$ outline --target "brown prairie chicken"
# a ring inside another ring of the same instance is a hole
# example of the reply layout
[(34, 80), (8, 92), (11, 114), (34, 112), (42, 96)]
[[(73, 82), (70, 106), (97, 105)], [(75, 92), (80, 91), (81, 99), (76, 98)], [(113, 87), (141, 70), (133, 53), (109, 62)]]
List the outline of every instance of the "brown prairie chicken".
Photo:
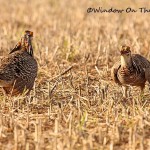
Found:
[(150, 68), (150, 63), (147, 59), (142, 56), (138, 54), (131, 54), (131, 51), (129, 46), (122, 46), (120, 53), (121, 57), (120, 61), (119, 61), (115, 64), (114, 65), (111, 70), (111, 76), (115, 83), (119, 84), (120, 85), (123, 87), (123, 96), (126, 97), (127, 97), (127, 89), (128, 85), (140, 87), (141, 91), (142, 94), (145, 86), (145, 83), (147, 80), (150, 81), (150, 71), (149, 66)]
[(0, 69), (0, 86), (2, 86), (6, 94), (8, 94), (13, 95), (11, 96), (18, 95), (24, 93), (29, 93), (32, 88), (34, 84), (35, 79), (37, 75), (37, 69), (38, 71), (37, 62), (34, 58), (33, 53), (32, 40), (33, 36), (33, 32), (29, 31), (25, 31), (24, 35), (21, 39), (21, 40), (10, 52), (7, 57), (5, 57), (1, 60)]

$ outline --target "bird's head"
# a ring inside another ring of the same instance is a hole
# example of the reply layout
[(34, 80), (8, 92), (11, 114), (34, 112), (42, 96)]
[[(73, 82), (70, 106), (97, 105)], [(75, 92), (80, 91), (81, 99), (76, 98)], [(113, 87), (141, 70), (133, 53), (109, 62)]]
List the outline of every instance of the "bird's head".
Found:
[(9, 54), (13, 53), (22, 49), (23, 47), (24, 49), (25, 50), (32, 56), (33, 56), (32, 39), (33, 37), (33, 32), (32, 32), (28, 30), (27, 29), (24, 33), (23, 37), (22, 35), (21, 41), (19, 41), (15, 47), (11, 50)]
[(121, 47), (120, 53), (123, 57), (124, 56), (130, 57), (131, 55), (131, 51), (129, 46), (124, 45), (124, 46)]

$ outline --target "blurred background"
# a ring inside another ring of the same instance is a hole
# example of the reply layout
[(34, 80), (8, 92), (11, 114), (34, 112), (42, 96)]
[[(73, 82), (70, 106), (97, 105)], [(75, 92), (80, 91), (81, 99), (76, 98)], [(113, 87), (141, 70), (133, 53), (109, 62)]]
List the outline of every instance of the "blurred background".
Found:
[[(119, 46), (123, 43), (127, 43), (132, 46), (135, 52), (139, 52), (148, 55), (149, 43), (149, 13), (124, 13), (120, 14), (116, 13), (87, 13), (87, 8), (92, 7), (96, 8), (101, 7), (107, 9), (113, 7), (119, 9), (125, 8), (129, 7), (137, 9), (140, 7), (149, 7), (148, 0), (140, 1), (142, 0), (132, 0), (134, 1), (126, 0), (119, 1), (117, 0), (112, 1), (106, 0), (84, 0), (80, 1), (76, 0), (68, 1), (70, 0), (57, 0), (59, 1), (51, 0), (31, 0), (33, 1), (25, 0), (14, 0), (13, 2), (9, 0), (3, 1), (1, 0), (0, 3), (1, 7), (0, 14), (0, 21), (1, 27), (0, 31), (1, 35), (0, 45), (1, 53), (9, 50), (18, 41), (24, 30), (28, 29), (33, 31), (35, 36), (34, 44), (35, 46), (35, 54), (38, 58), (41, 54), (43, 56), (42, 58), (50, 60), (49, 57), (57, 48), (61, 49), (55, 53), (62, 59), (75, 59), (79, 60), (78, 54), (83, 58), (86, 53), (93, 53), (90, 55), (96, 55), (97, 49), (99, 44), (102, 46), (100, 52), (103, 53), (110, 53), (109, 56), (112, 54), (117, 54)], [(68, 50), (62, 48), (62, 46), (68, 46)], [(45, 55), (47, 53), (50, 55)]]

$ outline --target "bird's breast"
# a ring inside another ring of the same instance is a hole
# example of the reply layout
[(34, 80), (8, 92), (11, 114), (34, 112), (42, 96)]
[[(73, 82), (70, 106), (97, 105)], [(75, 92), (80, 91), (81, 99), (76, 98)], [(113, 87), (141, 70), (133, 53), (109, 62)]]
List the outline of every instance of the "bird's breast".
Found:
[(132, 68), (122, 67), (118, 70), (118, 77), (119, 81), (123, 84), (127, 84), (135, 86), (140, 85), (142, 83), (143, 83), (144, 78), (143, 77), (141, 73), (137, 73), (136, 69)]

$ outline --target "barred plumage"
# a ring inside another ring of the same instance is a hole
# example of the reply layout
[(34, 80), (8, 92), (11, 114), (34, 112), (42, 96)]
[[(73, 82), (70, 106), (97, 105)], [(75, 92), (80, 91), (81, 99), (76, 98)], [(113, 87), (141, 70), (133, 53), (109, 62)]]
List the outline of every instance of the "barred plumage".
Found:
[(32, 88), (34, 84), (35, 79), (37, 75), (37, 69), (38, 69), (37, 65), (37, 61), (34, 59), (33, 54), (32, 42), (33, 32), (29, 31), (25, 31), (25, 33), (21, 40), (11, 51), (8, 55), (9, 56), (5, 57), (1, 60), (0, 69), (0, 84), (3, 88), (6, 93), (7, 94), (16, 95), (21, 94), (26, 91), (28, 94)]
[[(148, 80), (149, 75), (147, 72), (147, 76), (145, 76), (146, 72), (150, 66), (150, 62), (145, 58), (142, 56), (138, 54), (131, 54), (130, 47), (128, 46), (122, 46), (121, 53), (121, 61), (119, 61), (112, 67), (111, 72), (112, 79), (118, 84), (125, 87), (129, 85), (133, 86), (137, 86), (141, 88), (141, 92), (144, 89), (146, 80)], [(127, 95), (126, 90), (125, 88), (124, 94), (123, 92), (125, 98)]]

